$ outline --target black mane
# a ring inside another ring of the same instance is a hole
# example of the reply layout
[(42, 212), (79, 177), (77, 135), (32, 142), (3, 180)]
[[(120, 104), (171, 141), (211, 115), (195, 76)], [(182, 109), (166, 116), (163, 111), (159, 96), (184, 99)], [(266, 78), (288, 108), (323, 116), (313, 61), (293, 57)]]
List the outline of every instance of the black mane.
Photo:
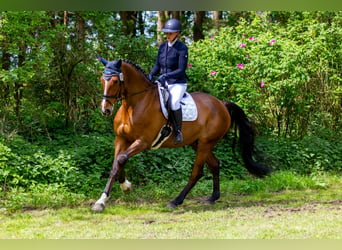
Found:
[(146, 73), (145, 71), (141, 66), (130, 60), (124, 59), (123, 62), (127, 63), (132, 66), (138, 71), (142, 73), (146, 78), (147, 79), (151, 82), (148, 78)]

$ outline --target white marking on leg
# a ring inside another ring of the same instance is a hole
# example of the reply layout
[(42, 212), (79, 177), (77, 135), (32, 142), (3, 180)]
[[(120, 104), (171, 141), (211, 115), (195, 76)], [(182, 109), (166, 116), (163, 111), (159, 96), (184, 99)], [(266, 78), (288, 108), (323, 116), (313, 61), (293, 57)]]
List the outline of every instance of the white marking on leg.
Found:
[(120, 186), (121, 190), (125, 193), (130, 193), (132, 189), (132, 185), (131, 182), (130, 182), (126, 179), (125, 178), (125, 182), (121, 183)]
[(101, 204), (105, 205), (105, 203), (108, 197), (106, 197), (108, 196), (104, 193), (103, 192), (99, 200), (95, 202), (97, 203), (94, 204)]

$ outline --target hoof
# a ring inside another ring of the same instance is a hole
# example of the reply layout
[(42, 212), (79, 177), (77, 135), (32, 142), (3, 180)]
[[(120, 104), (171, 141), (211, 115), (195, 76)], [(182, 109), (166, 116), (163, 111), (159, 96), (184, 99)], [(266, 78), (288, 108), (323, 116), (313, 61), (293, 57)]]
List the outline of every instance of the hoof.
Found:
[(204, 201), (204, 204), (209, 205), (214, 205), (215, 203), (216, 202), (208, 199)]
[(121, 190), (126, 194), (128, 194), (132, 192), (132, 185), (129, 181), (125, 180), (125, 182), (121, 183), (120, 186)]
[(179, 206), (172, 202), (169, 202), (167, 206), (168, 209), (174, 209), (178, 207)]
[(100, 212), (104, 211), (105, 207), (106, 206), (102, 203), (95, 203), (93, 207), (92, 208), (93, 211), (96, 212)]

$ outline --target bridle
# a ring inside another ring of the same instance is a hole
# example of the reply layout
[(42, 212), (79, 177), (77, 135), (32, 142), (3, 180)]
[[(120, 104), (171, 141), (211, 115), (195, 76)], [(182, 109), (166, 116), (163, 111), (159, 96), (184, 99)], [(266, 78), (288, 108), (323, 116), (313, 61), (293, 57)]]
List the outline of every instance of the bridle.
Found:
[[(119, 102), (124, 98), (120, 96), (122, 91), (121, 89), (123, 85), (124, 81), (122, 72), (105, 69), (103, 73), (103, 77), (105, 81), (109, 81), (113, 76), (119, 76), (119, 90), (117, 95), (103, 94), (102, 96), (103, 100), (104, 100), (110, 104), (113, 108), (114, 104)], [(115, 103), (113, 103), (108, 99), (113, 98), (116, 100)]]
[[(128, 98), (129, 97), (137, 95), (142, 93), (148, 91), (148, 90), (156, 87), (155, 85), (150, 86), (142, 90), (135, 93), (133, 93), (127, 96), (122, 93), (122, 88), (124, 85), (124, 76), (122, 72), (115, 72), (111, 71), (111, 72), (105, 70), (103, 73), (103, 77), (106, 81), (110, 80), (113, 76), (119, 76), (119, 90), (117, 95), (104, 94), (103, 93), (102, 98), (112, 106), (113, 106), (117, 103), (121, 102), (123, 100)], [(113, 98), (115, 99), (115, 103), (113, 103), (108, 99)]]

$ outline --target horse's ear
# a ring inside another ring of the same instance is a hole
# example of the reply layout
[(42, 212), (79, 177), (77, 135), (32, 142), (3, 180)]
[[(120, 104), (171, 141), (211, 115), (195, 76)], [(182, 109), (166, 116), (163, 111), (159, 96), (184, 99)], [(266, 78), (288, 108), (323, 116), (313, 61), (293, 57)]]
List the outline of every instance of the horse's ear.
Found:
[(121, 59), (117, 61), (116, 64), (116, 68), (120, 69), (122, 64), (122, 60)]
[(102, 62), (104, 66), (106, 66), (108, 62), (103, 58), (100, 56), (98, 56), (98, 60)]

